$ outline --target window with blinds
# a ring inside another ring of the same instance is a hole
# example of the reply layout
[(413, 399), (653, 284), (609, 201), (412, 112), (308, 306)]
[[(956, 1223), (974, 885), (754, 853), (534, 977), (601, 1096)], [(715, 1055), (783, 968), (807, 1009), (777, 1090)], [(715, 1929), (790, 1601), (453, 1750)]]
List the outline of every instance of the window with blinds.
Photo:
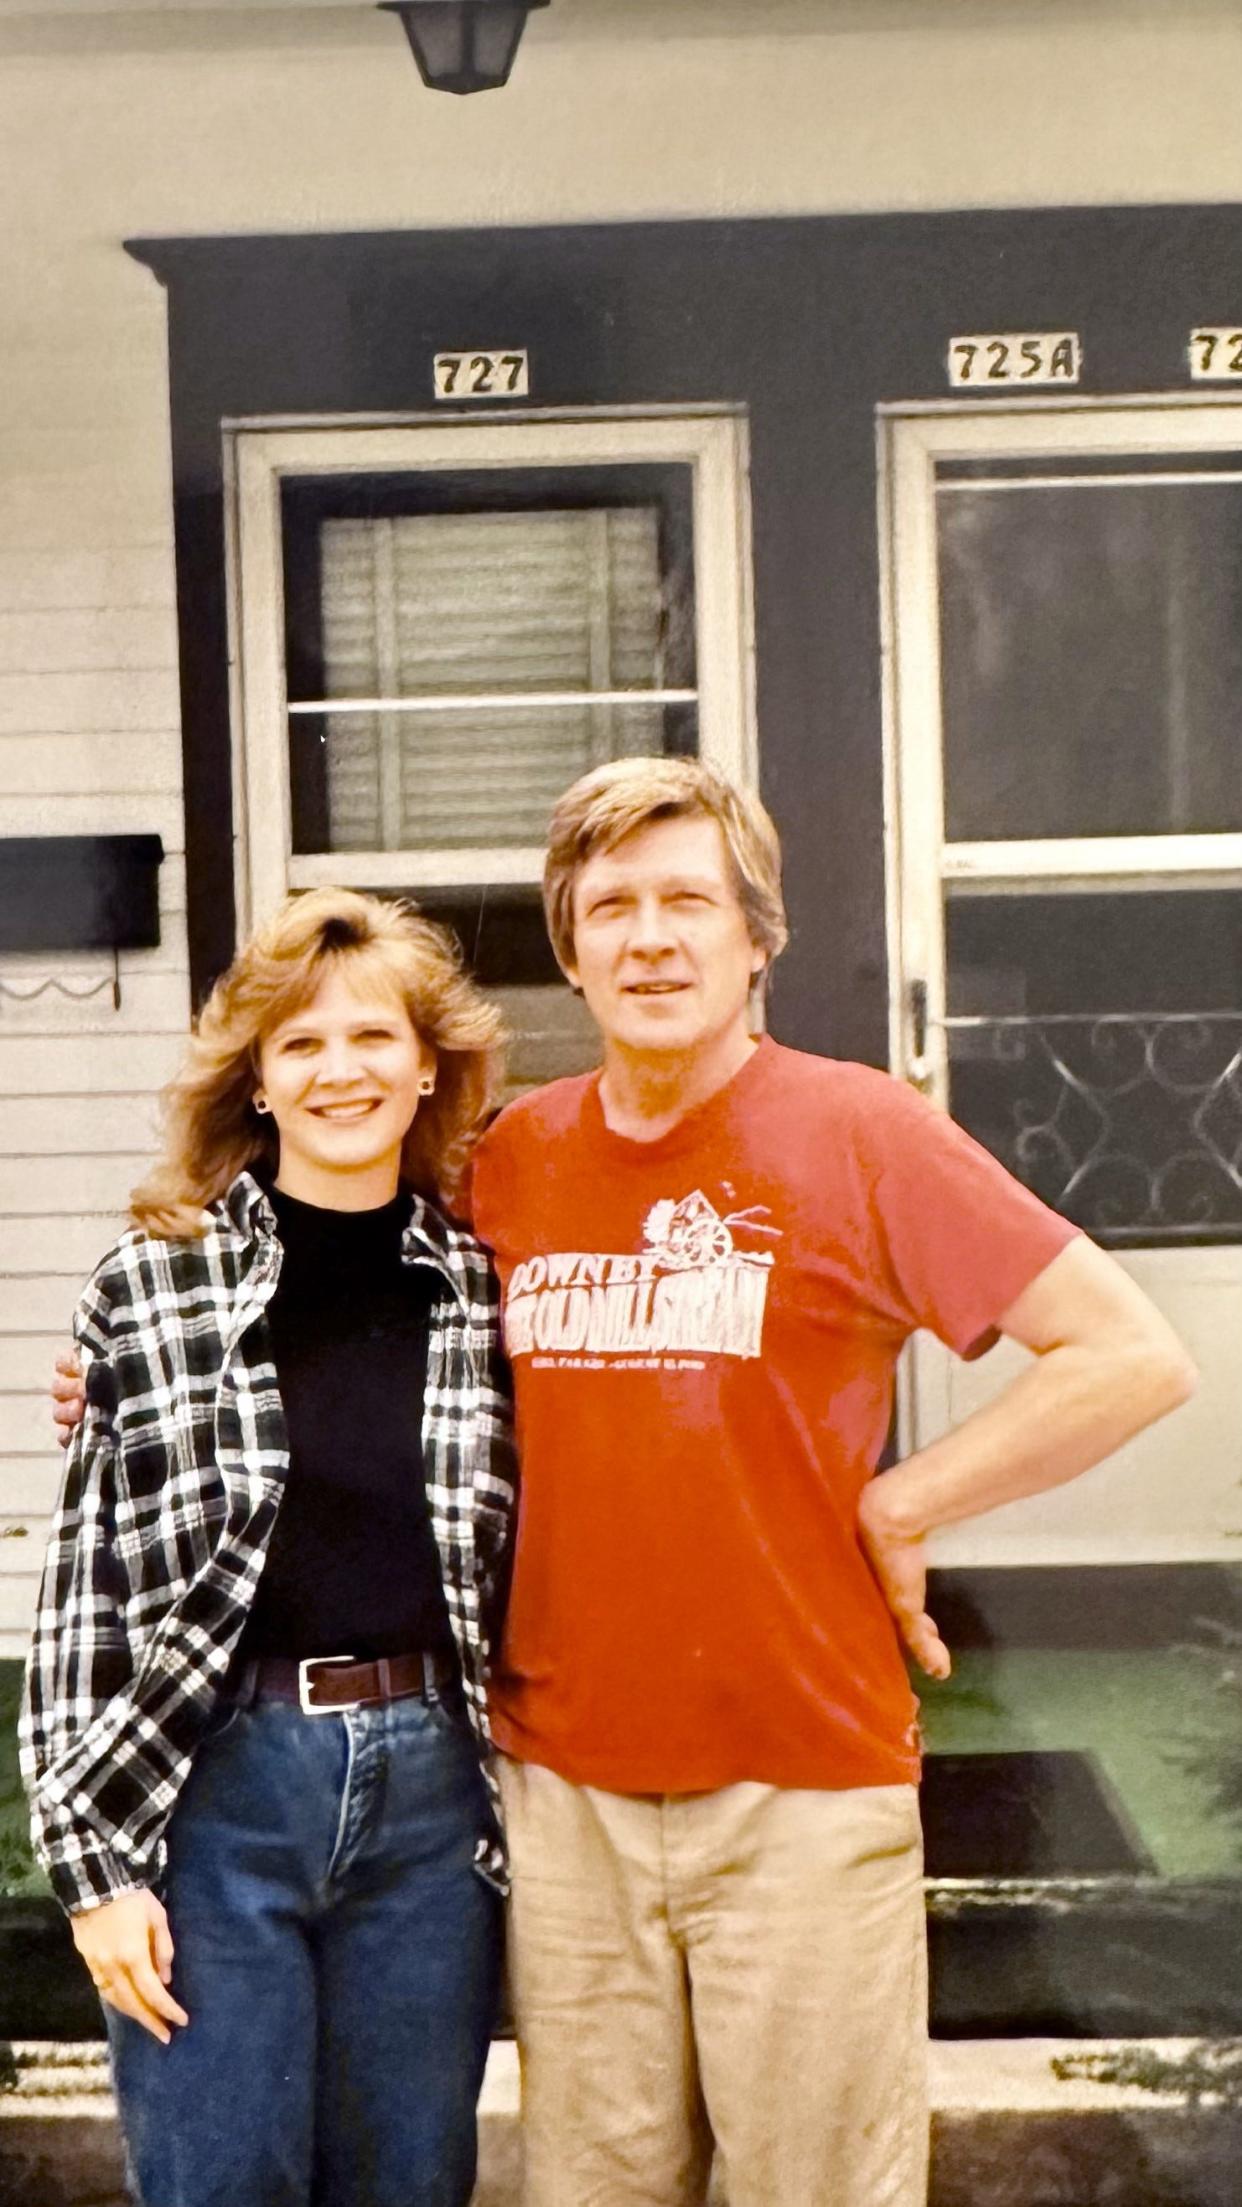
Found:
[[(555, 797), (590, 766), (625, 755), (694, 749), (696, 733), (693, 584), (687, 528), (670, 495), (624, 503), (547, 503), (427, 512), (323, 512), (305, 516), (300, 557), (311, 574), (295, 575), (288, 602), (294, 851), (454, 851), (539, 845)], [(288, 506), (295, 526), (286, 564), (298, 565), (296, 485)], [(382, 493), (363, 487), (348, 502), (384, 504)], [(322, 485), (311, 493), (322, 510)]]

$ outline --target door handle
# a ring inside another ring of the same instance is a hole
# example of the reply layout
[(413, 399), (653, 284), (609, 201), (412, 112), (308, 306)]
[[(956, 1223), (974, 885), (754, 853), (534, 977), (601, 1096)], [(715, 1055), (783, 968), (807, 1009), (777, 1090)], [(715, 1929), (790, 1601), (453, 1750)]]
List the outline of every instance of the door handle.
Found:
[(932, 1081), (932, 1070), (927, 1057), (927, 1043), (929, 1019), (929, 989), (925, 979), (917, 978), (909, 982), (908, 993), (909, 1033), (910, 1039), (907, 1077), (912, 1084), (924, 1090), (930, 1088)]

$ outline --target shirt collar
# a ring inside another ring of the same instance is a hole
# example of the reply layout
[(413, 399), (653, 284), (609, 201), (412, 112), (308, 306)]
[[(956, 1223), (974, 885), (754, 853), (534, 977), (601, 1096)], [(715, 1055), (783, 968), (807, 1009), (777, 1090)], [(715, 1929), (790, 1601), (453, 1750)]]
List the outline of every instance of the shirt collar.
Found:
[(276, 1237), (275, 1213), (264, 1189), (254, 1173), (247, 1169), (239, 1173), (221, 1199), (221, 1207), (229, 1223), (247, 1240)]
[[(411, 1192), (411, 1215), (402, 1237), (402, 1257), (429, 1259), (461, 1298), (465, 1293), (466, 1281), (458, 1245), (458, 1236), (436, 1208), (417, 1192)], [(220, 1202), (226, 1220), (247, 1241), (279, 1238), (275, 1211), (261, 1183), (252, 1171), (245, 1168), (233, 1181)]]

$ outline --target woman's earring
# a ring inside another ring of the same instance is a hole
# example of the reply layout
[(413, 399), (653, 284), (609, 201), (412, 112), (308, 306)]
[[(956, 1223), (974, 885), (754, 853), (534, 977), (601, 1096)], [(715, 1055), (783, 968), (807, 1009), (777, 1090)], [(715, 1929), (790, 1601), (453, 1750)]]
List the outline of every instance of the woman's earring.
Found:
[(426, 1096), (434, 1093), (435, 1083), (434, 1075), (423, 1075), (418, 1082), (418, 1092), (422, 1095)]
[(266, 1115), (270, 1113), (271, 1107), (265, 1096), (260, 1092), (256, 1092), (252, 1099), (254, 1110), (261, 1115)]

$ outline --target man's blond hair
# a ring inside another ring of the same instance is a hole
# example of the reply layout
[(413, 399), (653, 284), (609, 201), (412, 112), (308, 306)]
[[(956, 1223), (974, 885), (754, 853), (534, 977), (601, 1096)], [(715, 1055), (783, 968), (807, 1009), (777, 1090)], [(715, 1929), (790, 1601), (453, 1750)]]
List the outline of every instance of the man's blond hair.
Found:
[(719, 824), (750, 938), (770, 966), (788, 941), (788, 930), (782, 895), (780, 845), (775, 825), (755, 794), (740, 790), (699, 760), (677, 757), (635, 757), (616, 760), (593, 770), (574, 783), (557, 802), (551, 818), (543, 881), (544, 912), (553, 949), (563, 969), (574, 964), (573, 897), (577, 876), (590, 857), (610, 851), (634, 832), (665, 819), (708, 817)]

